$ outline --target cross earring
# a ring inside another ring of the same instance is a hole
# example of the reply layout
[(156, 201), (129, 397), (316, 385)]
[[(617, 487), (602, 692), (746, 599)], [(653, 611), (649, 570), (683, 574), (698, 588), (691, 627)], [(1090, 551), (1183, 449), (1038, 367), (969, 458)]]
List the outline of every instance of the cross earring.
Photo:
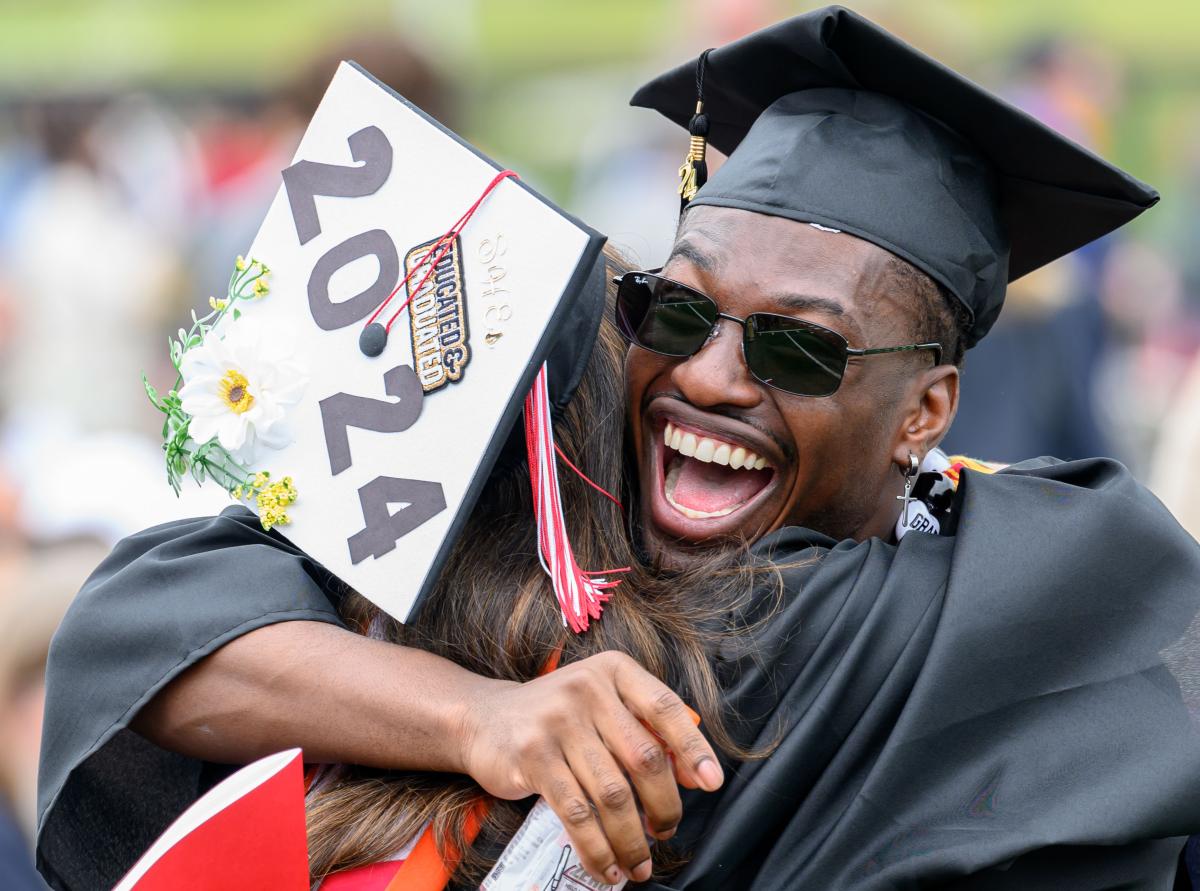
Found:
[(913, 487), (919, 471), (919, 461), (914, 453), (909, 452), (909, 466), (903, 472), (905, 482), (903, 495), (895, 497), (903, 502), (902, 525), (907, 528), (909, 521), (909, 505), (911, 501)]

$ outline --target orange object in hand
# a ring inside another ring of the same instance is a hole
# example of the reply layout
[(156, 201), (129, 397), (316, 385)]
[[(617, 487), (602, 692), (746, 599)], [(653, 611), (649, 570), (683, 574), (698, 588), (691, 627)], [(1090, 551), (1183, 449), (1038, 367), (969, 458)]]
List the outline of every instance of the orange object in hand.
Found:
[[(674, 755), (663, 739), (646, 721), (642, 720), (642, 724), (665, 750), (670, 761), (678, 784), (689, 789), (696, 789), (701, 787), (693, 781), (689, 775), (681, 775), (677, 767)], [(699, 726), (701, 722), (700, 716), (696, 711), (685, 705), (688, 714), (695, 726)]]

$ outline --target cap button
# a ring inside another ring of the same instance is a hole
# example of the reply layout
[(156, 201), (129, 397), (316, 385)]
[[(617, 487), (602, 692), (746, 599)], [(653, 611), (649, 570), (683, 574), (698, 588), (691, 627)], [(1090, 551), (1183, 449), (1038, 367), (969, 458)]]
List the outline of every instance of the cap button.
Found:
[(388, 333), (382, 324), (377, 322), (367, 325), (360, 334), (359, 343), (360, 350), (368, 357), (377, 357), (382, 353), (387, 341)]

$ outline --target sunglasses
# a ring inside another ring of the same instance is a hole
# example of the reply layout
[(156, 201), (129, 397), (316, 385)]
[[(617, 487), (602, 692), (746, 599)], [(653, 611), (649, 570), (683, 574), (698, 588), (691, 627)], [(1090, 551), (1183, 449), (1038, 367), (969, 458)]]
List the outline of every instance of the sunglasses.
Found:
[(685, 358), (696, 354), (715, 333), (722, 318), (738, 323), (743, 327), (743, 356), (749, 372), (762, 384), (795, 395), (819, 397), (834, 395), (841, 383), (850, 357), (930, 350), (935, 354), (934, 365), (941, 364), (942, 346), (936, 342), (875, 349), (854, 349), (842, 335), (817, 324), (777, 314), (757, 312), (742, 319), (719, 311), (716, 301), (701, 292), (652, 272), (632, 271), (612, 280), (617, 285), (616, 320), (620, 332), (634, 344), (662, 356)]

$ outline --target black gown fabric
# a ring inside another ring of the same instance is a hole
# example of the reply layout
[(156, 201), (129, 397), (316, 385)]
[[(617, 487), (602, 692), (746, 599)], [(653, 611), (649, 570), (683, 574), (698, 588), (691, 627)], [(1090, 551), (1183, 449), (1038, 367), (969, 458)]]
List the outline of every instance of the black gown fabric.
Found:
[[(726, 787), (712, 795), (688, 794), (678, 842), (693, 852), (688, 866), (658, 889), (884, 889), (932, 887), (1030, 889), (1172, 888), (1184, 837), (1200, 831), (1197, 616), (1200, 611), (1200, 548), (1119, 463), (1097, 460), (1068, 463), (1032, 462), (993, 476), (964, 473), (950, 535), (911, 534), (895, 545), (879, 541), (835, 543), (802, 529), (784, 529), (754, 546), (756, 554), (782, 563), (813, 557), (803, 568), (786, 569), (786, 602), (749, 649), (725, 653), (720, 669), (747, 740), (782, 740), (766, 760), (727, 766)], [(271, 622), (303, 617), (336, 623), (332, 580), (282, 538), (262, 533), (247, 514), (159, 527), (124, 542), (81, 592), (52, 648), (40, 802), (39, 865), (56, 888), (105, 888), (210, 780), (214, 767), (165, 753), (123, 728), (169, 677), (238, 634)]]
[(279, 534), (263, 532), (257, 518), (245, 508), (233, 507), (216, 517), (168, 523), (124, 539), (85, 583), (52, 641), (47, 668), (47, 693), (39, 775), (37, 866), (54, 889), (110, 889), (181, 812), (231, 768), (210, 764), (162, 750), (127, 728), (140, 709), (169, 681), (229, 641), (260, 627), (292, 619), (340, 623), (336, 610), (337, 580)]
[[(750, 720), (745, 739), (767, 741), (781, 730), (782, 744), (766, 761), (729, 766), (726, 786), (713, 796), (689, 795), (679, 839), (695, 851), (691, 862), (665, 889), (903, 889), (937, 887), (972, 889), (1172, 889), (1184, 837), (1200, 831), (1200, 704), (1195, 693), (1200, 675), (1195, 619), (1200, 608), (1200, 547), (1116, 461), (1091, 460), (1068, 463), (1030, 462), (994, 476), (964, 473), (952, 536), (907, 535), (897, 547), (878, 541), (836, 544), (822, 559), (819, 573), (788, 580), (795, 595), (751, 653), (726, 665), (730, 704)], [(820, 542), (801, 530), (784, 530), (759, 545), (783, 555)]]

